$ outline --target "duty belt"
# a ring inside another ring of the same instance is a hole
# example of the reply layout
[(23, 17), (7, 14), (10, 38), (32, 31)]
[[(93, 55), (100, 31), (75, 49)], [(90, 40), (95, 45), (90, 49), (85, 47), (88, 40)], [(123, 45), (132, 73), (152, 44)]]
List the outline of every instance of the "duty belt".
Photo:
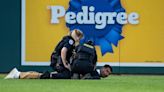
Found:
[(92, 56), (83, 54), (78, 54), (74, 57), (77, 59), (83, 59), (92, 61), (92, 57), (91, 59)]

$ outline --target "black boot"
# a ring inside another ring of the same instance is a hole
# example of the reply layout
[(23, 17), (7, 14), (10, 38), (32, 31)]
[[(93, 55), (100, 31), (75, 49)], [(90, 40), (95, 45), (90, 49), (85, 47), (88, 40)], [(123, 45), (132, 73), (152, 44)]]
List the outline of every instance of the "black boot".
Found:
[(40, 79), (50, 79), (50, 72), (47, 71), (43, 73), (40, 77)]

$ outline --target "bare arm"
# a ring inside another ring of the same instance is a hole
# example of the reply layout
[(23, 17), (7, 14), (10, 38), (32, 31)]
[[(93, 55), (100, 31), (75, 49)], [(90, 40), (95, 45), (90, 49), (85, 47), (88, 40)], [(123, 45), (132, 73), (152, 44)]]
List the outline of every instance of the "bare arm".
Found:
[(70, 70), (71, 70), (70, 65), (66, 59), (68, 49), (65, 47), (63, 47), (61, 51), (61, 57), (63, 64), (65, 67), (66, 68)]
[(67, 53), (67, 48), (65, 47), (63, 47), (61, 51), (61, 56), (63, 64), (66, 65), (67, 63), (66, 57)]

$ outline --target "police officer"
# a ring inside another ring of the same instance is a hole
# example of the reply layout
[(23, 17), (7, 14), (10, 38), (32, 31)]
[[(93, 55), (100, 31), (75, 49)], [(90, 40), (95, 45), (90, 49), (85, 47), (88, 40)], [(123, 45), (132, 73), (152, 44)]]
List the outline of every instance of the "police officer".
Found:
[(89, 42), (85, 43), (82, 45), (77, 46), (75, 51), (76, 53), (75, 57), (72, 62), (73, 62), (72, 65), (72, 73), (74, 73), (73, 76), (76, 74), (80, 74), (84, 75), (93, 71), (94, 71), (95, 67), (96, 67), (97, 57), (96, 51), (94, 45), (93, 47), (93, 42), (91, 41), (87, 41)]
[[(53, 71), (57, 71), (58, 73), (53, 74), (52, 73), (51, 78), (58, 79), (66, 79), (70, 78), (71, 75), (70, 70), (71, 72), (70, 62), (70, 58), (72, 55), (73, 50), (75, 45), (75, 41), (77, 43), (79, 43), (80, 39), (83, 37), (83, 33), (79, 30), (76, 29), (74, 30), (67, 36), (63, 37), (63, 38), (58, 44), (53, 52), (51, 56), (51, 62), (50, 66), (55, 70)], [(46, 72), (40, 77), (43, 78), (44, 78), (44, 76), (49, 77), (49, 73), (47, 72)]]

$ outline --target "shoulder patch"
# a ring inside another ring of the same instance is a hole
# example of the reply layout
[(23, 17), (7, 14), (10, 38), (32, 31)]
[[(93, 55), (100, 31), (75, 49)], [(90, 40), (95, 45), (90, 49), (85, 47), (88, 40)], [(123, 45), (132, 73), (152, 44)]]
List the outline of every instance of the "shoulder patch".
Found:
[(71, 45), (75, 44), (74, 43), (74, 42), (71, 38), (69, 41), (70, 46)]

